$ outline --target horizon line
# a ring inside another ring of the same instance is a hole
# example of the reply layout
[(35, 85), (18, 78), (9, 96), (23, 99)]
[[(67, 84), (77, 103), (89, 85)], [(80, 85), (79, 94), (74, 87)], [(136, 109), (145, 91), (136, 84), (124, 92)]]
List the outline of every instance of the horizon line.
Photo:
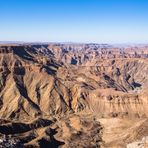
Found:
[(0, 39), (0, 44), (6, 43), (9, 44), (18, 44), (16, 43), (21, 44), (35, 44), (33, 43), (38, 44), (91, 44), (106, 45), (132, 45), (130, 44), (135, 45), (148, 45), (148, 42), (136, 42), (138, 43), (134, 42), (122, 42), (118, 43), (112, 42), (114, 43), (108, 42), (83, 42), (79, 41), (81, 42), (71, 41), (20, 41), (22, 40), (18, 41), (17, 40), (15, 41), (1, 41)]

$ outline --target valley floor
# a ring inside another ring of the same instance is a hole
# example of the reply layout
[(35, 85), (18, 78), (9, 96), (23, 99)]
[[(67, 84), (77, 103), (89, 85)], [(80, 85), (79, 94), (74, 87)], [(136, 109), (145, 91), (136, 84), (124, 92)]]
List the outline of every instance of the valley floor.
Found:
[[(140, 144), (141, 142), (139, 140), (140, 140), (143, 138), (148, 136), (148, 120), (147, 118), (143, 119), (130, 119), (124, 118), (126, 119), (116, 118), (107, 118), (109, 119), (101, 118), (103, 119), (98, 118), (97, 121), (99, 121), (103, 127), (103, 132), (102, 139), (104, 142), (103, 148), (147, 148), (148, 146), (148, 140), (143, 143), (140, 146), (139, 142)], [(137, 144), (138, 145), (132, 144), (132, 145), (129, 143), (137, 142), (135, 141), (139, 141)]]

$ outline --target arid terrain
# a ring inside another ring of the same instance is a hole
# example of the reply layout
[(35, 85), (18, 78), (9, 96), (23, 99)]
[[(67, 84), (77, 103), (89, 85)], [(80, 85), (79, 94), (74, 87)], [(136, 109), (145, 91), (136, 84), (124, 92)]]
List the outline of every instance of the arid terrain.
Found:
[(64, 148), (148, 148), (148, 45), (119, 46), (103, 44), (69, 44), (51, 43), (49, 44), (1, 44), (0, 47), (0, 147), (10, 147), (18, 148), (22, 147), (29, 148), (55, 148), (59, 147)]

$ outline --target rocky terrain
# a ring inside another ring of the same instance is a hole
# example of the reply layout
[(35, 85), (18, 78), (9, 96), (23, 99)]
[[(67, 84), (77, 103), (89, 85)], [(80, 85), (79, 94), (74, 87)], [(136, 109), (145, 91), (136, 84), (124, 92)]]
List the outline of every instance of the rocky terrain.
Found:
[(55, 148), (59, 147), (66, 148), (95, 148), (99, 147), (106, 148), (122, 148), (126, 147), (130, 148), (129, 144), (142, 139), (144, 137), (148, 136), (148, 74), (148, 46), (128, 46), (123, 48), (116, 46), (104, 44), (59, 44), (52, 43), (50, 44), (14, 44), (0, 45), (0, 138), (0, 147), (14, 147), (24, 147), (29, 148), (36, 147)]

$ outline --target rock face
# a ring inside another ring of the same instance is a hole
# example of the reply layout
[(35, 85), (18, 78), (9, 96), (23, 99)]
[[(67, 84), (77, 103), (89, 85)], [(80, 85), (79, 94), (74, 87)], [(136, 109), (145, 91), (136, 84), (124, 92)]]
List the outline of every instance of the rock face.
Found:
[(129, 144), (128, 143), (127, 148), (134, 148), (147, 147), (148, 145), (148, 137), (143, 137), (141, 141), (137, 141)]
[[(148, 46), (136, 47), (130, 47), (120, 48), (107, 45), (89, 44), (51, 44), (49, 45), (0, 45), (0, 115), (1, 119), (0, 132), (3, 135), (10, 135), (22, 142), (24, 146), (45, 147), (46, 144), (55, 147), (61, 146), (64, 147), (99, 147), (104, 144), (101, 135), (102, 127), (98, 121), (94, 120), (92, 116), (99, 118), (129, 118), (142, 120), (148, 117), (148, 91)], [(75, 127), (74, 123), (79, 125), (79, 127)], [(85, 143), (80, 143), (82, 138)], [(20, 129), (17, 134), (16, 129)], [(90, 133), (85, 131), (89, 129)], [(97, 133), (93, 131), (97, 129)], [(89, 120), (87, 117), (89, 113)], [(25, 136), (26, 140), (23, 139)]]

